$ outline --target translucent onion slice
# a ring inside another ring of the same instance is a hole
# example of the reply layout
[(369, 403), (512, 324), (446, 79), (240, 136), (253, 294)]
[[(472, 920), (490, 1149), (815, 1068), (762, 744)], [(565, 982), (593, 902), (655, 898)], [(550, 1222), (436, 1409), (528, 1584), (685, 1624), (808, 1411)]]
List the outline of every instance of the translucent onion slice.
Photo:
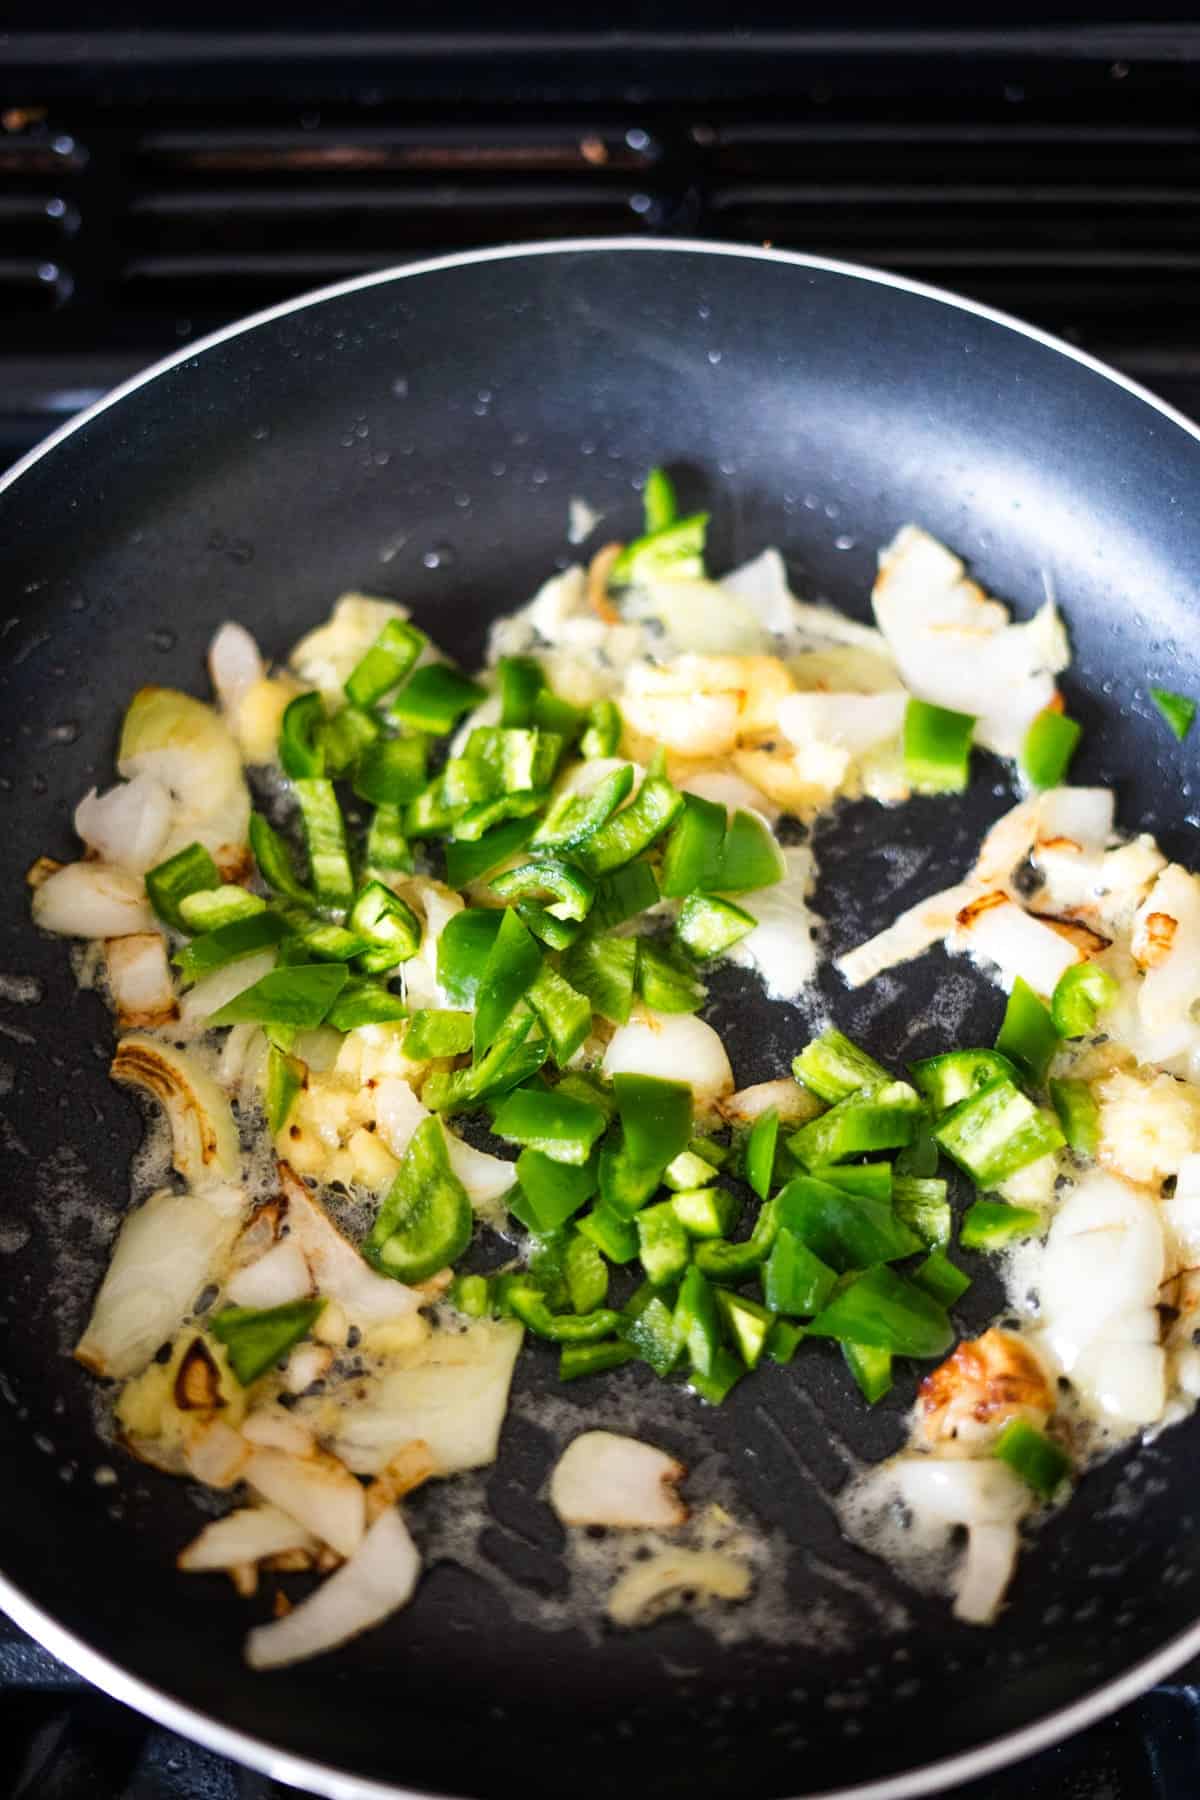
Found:
[(174, 1335), (231, 1245), (237, 1229), (237, 1214), (213, 1204), (214, 1189), (206, 1193), (159, 1191), (125, 1219), (118, 1236), (86, 1330), (75, 1350), (76, 1359), (100, 1376), (121, 1379), (137, 1374)]
[(373, 1627), (405, 1605), (413, 1593), (420, 1571), (420, 1558), (399, 1510), (392, 1508), (379, 1515), (354, 1555), (312, 1594), (283, 1617), (254, 1629), (246, 1636), (245, 1659), (255, 1669), (281, 1668), (326, 1652)]
[(145, 1090), (163, 1106), (172, 1132), (174, 1167), (195, 1189), (216, 1181), (236, 1181), (241, 1168), (238, 1132), (226, 1096), (193, 1056), (177, 1047), (136, 1032), (121, 1038), (109, 1072), (113, 1080)]
[(365, 1520), (363, 1487), (337, 1458), (322, 1452), (298, 1457), (274, 1447), (252, 1446), (244, 1471), (244, 1479), (259, 1494), (344, 1557), (352, 1556), (363, 1538)]
[(606, 1431), (588, 1431), (574, 1438), (558, 1461), (550, 1478), (549, 1501), (561, 1520), (568, 1525), (666, 1529), (685, 1523), (689, 1513), (676, 1488), (687, 1472), (685, 1466), (665, 1452), (638, 1439)]
[(338, 1301), (352, 1322), (364, 1328), (409, 1317), (420, 1309), (420, 1296), (398, 1281), (374, 1273), (351, 1242), (341, 1234), (309, 1191), (286, 1164), (278, 1165), (282, 1190), (287, 1200), (287, 1220), (290, 1238), (304, 1254), (318, 1292), (330, 1299)]
[(301, 1526), (274, 1506), (239, 1507), (206, 1526), (177, 1556), (176, 1565), (182, 1572), (222, 1571), (295, 1550), (316, 1551), (318, 1541)]
[(140, 875), (160, 861), (170, 828), (172, 804), (168, 789), (151, 774), (142, 774), (115, 786), (101, 796), (94, 787), (78, 804), (73, 821), (78, 835), (102, 861)]
[[(478, 1321), (460, 1334), (436, 1333), (426, 1342), (422, 1361), (384, 1368), (378, 1375), (355, 1383), (355, 1398), (343, 1408), (332, 1440), (335, 1451), (356, 1474), (377, 1474), (410, 1440), (425, 1440), (440, 1472), (448, 1474), (488, 1465), (495, 1460), (515, 1362), (523, 1332), (514, 1321)], [(297, 1411), (306, 1417), (310, 1403), (302, 1400)]]
[(943, 939), (953, 927), (959, 911), (971, 901), (976, 891), (970, 883), (964, 883), (935, 894), (902, 913), (889, 927), (853, 950), (837, 958), (835, 965), (851, 988), (859, 987), (887, 969), (921, 954)]
[(156, 925), (140, 876), (98, 861), (68, 863), (50, 875), (34, 892), (31, 904), (33, 922), (41, 929), (61, 935), (93, 939), (106, 939), (151, 931)]

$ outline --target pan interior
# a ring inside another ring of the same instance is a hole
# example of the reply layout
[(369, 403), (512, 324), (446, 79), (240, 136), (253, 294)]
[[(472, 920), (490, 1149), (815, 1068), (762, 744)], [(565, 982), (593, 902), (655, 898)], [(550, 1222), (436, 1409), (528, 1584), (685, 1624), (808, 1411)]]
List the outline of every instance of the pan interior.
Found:
[[(560, 1394), (548, 1360), (525, 1355), (500, 1463), (481, 1483), (491, 1520), (468, 1566), (438, 1562), (408, 1612), (333, 1659), (254, 1679), (239, 1664), (246, 1608), (222, 1582), (176, 1575), (172, 1557), (200, 1521), (193, 1492), (124, 1461), (95, 1437), (93, 1383), (64, 1357), (83, 1322), (124, 1197), (140, 1116), (105, 1078), (109, 1025), (99, 1001), (75, 989), (62, 948), (31, 933), (20, 875), (37, 854), (73, 855), (70, 810), (87, 786), (108, 782), (123, 698), (147, 680), (203, 689), (203, 651), (218, 622), (238, 618), (276, 655), (350, 587), (395, 596), (466, 666), (480, 656), (487, 625), (569, 558), (568, 502), (581, 496), (623, 537), (639, 516), (635, 481), (658, 460), (678, 471), (684, 502), (712, 507), (714, 569), (778, 544), (799, 592), (865, 614), (876, 546), (914, 518), (965, 555), (982, 582), (1029, 612), (1051, 586), (1073, 632), (1070, 709), (1088, 728), (1074, 779), (1116, 782), (1122, 823), (1150, 829), (1186, 860), (1196, 824), (1189, 761), (1152, 715), (1149, 682), (1200, 692), (1200, 635), (1193, 615), (1200, 463), (1191, 433), (1124, 387), (1035, 338), (913, 290), (781, 258), (603, 246), (454, 264), (324, 299), (190, 357), (74, 432), (0, 496), (0, 790), (9, 877), (0, 893), (0, 1108), (3, 1137), (0, 1435), (13, 1475), (3, 1494), (7, 1575), (49, 1614), (145, 1681), (251, 1736), (349, 1772), (447, 1794), (600, 1794), (777, 1796), (847, 1786), (977, 1746), (1084, 1695), (1194, 1623), (1200, 1598), (1194, 1423), (1108, 1464), (1024, 1555), (1010, 1608), (991, 1632), (964, 1628), (839, 1538), (827, 1501), (853, 1466), (898, 1444), (912, 1383), (867, 1415), (832, 1349), (765, 1372), (718, 1411), (663, 1402), (646, 1370)], [(728, 1644), (684, 1618), (635, 1636), (603, 1636), (562, 1620), (562, 1542), (541, 1493), (557, 1435), (613, 1418), (698, 1463), (714, 1453), (744, 1512), (785, 1543), (767, 1573), (775, 1624), (761, 1640)], [(1000, 1008), (994, 991), (935, 954), (851, 997), (826, 973), (818, 996), (799, 1008), (767, 1004), (747, 975), (720, 976), (714, 1013), (741, 1082), (780, 1073), (823, 1012), (895, 1061), (994, 1032)], [(998, 766), (986, 764), (962, 801), (850, 807), (821, 832), (818, 908), (835, 951), (959, 874), (984, 823), (1007, 804)], [(417, 1535), (433, 1534), (436, 1490), (413, 1504)], [(997, 1291), (978, 1281), (970, 1321), (986, 1317)]]

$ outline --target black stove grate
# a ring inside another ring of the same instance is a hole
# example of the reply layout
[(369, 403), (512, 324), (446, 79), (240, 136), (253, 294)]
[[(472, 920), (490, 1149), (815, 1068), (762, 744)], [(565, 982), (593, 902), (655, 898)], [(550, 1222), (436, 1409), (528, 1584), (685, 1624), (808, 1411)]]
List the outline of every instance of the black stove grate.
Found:
[(0, 103), (0, 414), (0, 449), (14, 450), (150, 359), (243, 314), (325, 282), (451, 249), (556, 236), (659, 233), (770, 243), (894, 269), (1022, 314), (1117, 362), (1186, 404), (1200, 404), (1200, 337), (1193, 304), (1200, 263), (1200, 27), (1011, 35), (754, 35), (693, 39), (599, 37), (430, 40), (233, 40), (156, 36), (64, 41), (53, 56), (45, 39), (17, 33), (8, 41)]

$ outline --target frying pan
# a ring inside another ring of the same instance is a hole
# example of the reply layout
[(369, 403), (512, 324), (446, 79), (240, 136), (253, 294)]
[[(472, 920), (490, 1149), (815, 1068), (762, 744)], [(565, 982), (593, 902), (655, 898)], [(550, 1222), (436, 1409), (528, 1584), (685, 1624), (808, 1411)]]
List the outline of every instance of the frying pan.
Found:
[[(102, 1688), (209, 1746), (324, 1794), (740, 1796), (920, 1794), (1038, 1748), (1100, 1716), (1200, 1650), (1200, 1422), (1109, 1461), (1026, 1549), (1008, 1608), (992, 1631), (968, 1628), (840, 1537), (828, 1501), (856, 1464), (899, 1445), (912, 1380), (868, 1414), (835, 1353), (818, 1347), (743, 1384), (720, 1411), (672, 1401), (640, 1367), (536, 1401), (558, 1385), (545, 1357), (525, 1354), (499, 1464), (482, 1482), (490, 1519), (471, 1567), (439, 1560), (408, 1611), (330, 1659), (251, 1678), (239, 1661), (248, 1608), (223, 1581), (176, 1574), (173, 1554), (198, 1527), (197, 1496), (97, 1440), (94, 1382), (64, 1356), (83, 1323), (121, 1207), (142, 1120), (105, 1076), (110, 1031), (99, 1000), (74, 988), (63, 947), (31, 932), (20, 874), (39, 852), (72, 856), (71, 807), (88, 785), (108, 782), (123, 699), (148, 679), (203, 689), (203, 651), (216, 624), (237, 617), (278, 655), (348, 587), (396, 595), (468, 667), (482, 651), (486, 625), (565, 559), (568, 501), (583, 495), (619, 537), (639, 518), (634, 481), (658, 460), (673, 467), (687, 505), (711, 505), (714, 569), (779, 544), (800, 592), (865, 613), (876, 547), (914, 518), (952, 545), (1024, 614), (1053, 590), (1072, 627), (1069, 709), (1088, 727), (1075, 779), (1117, 783), (1121, 820), (1157, 831), (1169, 853), (1195, 856), (1191, 761), (1148, 708), (1150, 681), (1200, 693), (1200, 633), (1192, 606), (1200, 546), (1200, 455), (1195, 428), (1109, 370), (1030, 328), (914, 283), (800, 256), (693, 244), (613, 241), (488, 251), (372, 276), (274, 310), (170, 359), (61, 431), (0, 484), (0, 788), (7, 877), (0, 892), (0, 1137), (1, 1601), (17, 1621)], [(775, 1625), (754, 1641), (725, 1643), (685, 1616), (629, 1636), (539, 1619), (533, 1601), (565, 1584), (562, 1538), (542, 1497), (556, 1442), (619, 1409), (692, 1464), (716, 1456), (741, 1510), (779, 1543), (765, 1582)], [(712, 1009), (742, 1082), (780, 1073), (825, 1008), (878, 1054), (898, 1060), (995, 1032), (1000, 1002), (991, 986), (936, 954), (851, 996), (827, 970), (811, 1004), (768, 1005), (745, 973), (718, 977)], [(962, 871), (983, 826), (1009, 803), (1001, 767), (982, 759), (969, 795), (887, 811), (855, 804), (819, 832), (819, 909), (836, 952)], [(982, 1263), (965, 1314), (976, 1329), (1000, 1301)], [(410, 1510), (420, 1538), (445, 1498), (430, 1490)]]

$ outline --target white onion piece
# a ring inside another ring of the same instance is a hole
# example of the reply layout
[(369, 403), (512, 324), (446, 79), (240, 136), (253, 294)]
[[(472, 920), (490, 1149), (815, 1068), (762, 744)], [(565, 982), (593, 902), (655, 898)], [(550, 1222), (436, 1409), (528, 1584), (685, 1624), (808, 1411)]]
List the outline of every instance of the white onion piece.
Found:
[(122, 1378), (137, 1374), (175, 1333), (234, 1239), (238, 1216), (210, 1203), (216, 1188), (201, 1193), (161, 1190), (126, 1218), (120, 1230), (86, 1330), (75, 1349), (76, 1358), (95, 1373), (108, 1378)]
[(179, 690), (147, 686), (134, 696), (123, 721), (118, 754), (118, 771), (129, 778), (146, 772), (168, 787), (176, 803), (170, 832), (160, 854), (168, 856), (197, 840), (211, 851), (226, 876), (244, 859), (250, 808), (239, 747), (228, 726), (214, 708)]
[(1200, 880), (1175, 863), (1162, 870), (1137, 913), (1133, 929), (1138, 936), (1148, 936), (1151, 915), (1158, 914), (1175, 922), (1167, 953), (1146, 971), (1138, 997), (1139, 1020), (1145, 1032), (1156, 1037), (1180, 1037), (1178, 1048), (1183, 1048), (1193, 1029), (1192, 1004), (1200, 995)]
[(94, 787), (78, 804), (74, 818), (75, 832), (102, 861), (140, 875), (159, 861), (169, 831), (171, 819), (171, 798), (167, 789), (151, 775), (143, 774), (113, 787), (101, 796)]
[(199, 981), (183, 996), (180, 1003), (179, 1036), (186, 1038), (201, 1034), (208, 1029), (207, 1021), (210, 1015), (271, 971), (275, 965), (276, 953), (269, 949), (236, 960)]
[(241, 1169), (238, 1131), (226, 1095), (190, 1054), (160, 1040), (136, 1032), (120, 1038), (109, 1073), (114, 1081), (143, 1089), (161, 1104), (171, 1126), (174, 1168), (195, 1188), (214, 1181), (236, 1181)]
[(245, 1660), (254, 1669), (280, 1668), (319, 1655), (374, 1627), (406, 1604), (415, 1588), (420, 1571), (420, 1557), (398, 1509), (393, 1507), (382, 1513), (368, 1531), (356, 1553), (307, 1598), (281, 1618), (252, 1629), (245, 1642)]
[(218, 1416), (201, 1412), (183, 1414), (180, 1427), (182, 1456), (186, 1470), (197, 1481), (208, 1486), (222, 1489), (231, 1487), (242, 1478), (251, 1457), (250, 1448), (240, 1433)]
[(617, 1028), (604, 1054), (603, 1071), (608, 1078), (618, 1073), (633, 1073), (689, 1083), (697, 1108), (713, 1105), (734, 1089), (733, 1074), (721, 1038), (711, 1026), (693, 1015), (657, 1013), (647, 1008), (637, 1008), (626, 1025)]
[(1055, 607), (1049, 602), (1028, 624), (1011, 624), (1007, 609), (965, 578), (963, 563), (927, 533), (908, 524), (880, 554), (880, 571), (872, 596), (876, 619), (896, 660), (906, 687), (920, 699), (976, 715), (975, 741), (1003, 756), (1018, 756), (1031, 720), (1055, 697), (1054, 675), (1069, 663), (1069, 646)]
[(258, 1025), (247, 1022), (228, 1028), (217, 1062), (216, 1075), (219, 1084), (227, 1090), (232, 1091), (244, 1086), (262, 1086), (268, 1049), (266, 1037)]
[[(1127, 1429), (1153, 1424), (1161, 1418), (1166, 1404), (1166, 1355), (1162, 1347), (1152, 1342), (1095, 1343), (1078, 1355), (1071, 1377), (1091, 1408), (1109, 1423)], [(1154, 1314), (1142, 1314), (1146, 1329), (1150, 1329)]]
[(158, 931), (151, 931), (105, 940), (105, 958), (110, 994), (116, 1007), (119, 1026), (123, 1029), (161, 1025), (177, 1015), (177, 1002), (164, 939)]
[(813, 935), (817, 921), (806, 905), (816, 874), (812, 852), (804, 845), (782, 849), (783, 872), (781, 880), (772, 886), (738, 897), (738, 902), (757, 920), (754, 928), (729, 951), (727, 959), (739, 966), (757, 969), (769, 997), (781, 1000), (796, 1000), (815, 975), (817, 958)]
[(723, 590), (750, 609), (762, 630), (773, 636), (787, 636), (795, 630), (797, 605), (789, 589), (785, 565), (778, 551), (769, 547), (753, 559), (726, 575), (719, 584)]
[[(523, 1332), (514, 1321), (477, 1321), (461, 1333), (437, 1333), (427, 1342), (425, 1358), (415, 1365), (391, 1368), (356, 1382), (354, 1402), (344, 1408), (333, 1437), (333, 1447), (349, 1468), (360, 1474), (378, 1474), (404, 1445), (418, 1438), (425, 1441), (440, 1472), (450, 1474), (487, 1465), (495, 1460), (515, 1362)], [(298, 1411), (304, 1417), (310, 1404), (302, 1399)]]
[(217, 631), (210, 645), (208, 656), (210, 679), (221, 706), (227, 714), (234, 716), (243, 700), (252, 687), (265, 678), (266, 669), (256, 641), (248, 630), (237, 622), (227, 621)]
[(785, 737), (799, 748), (815, 742), (832, 744), (859, 756), (900, 735), (909, 698), (903, 691), (875, 694), (829, 693), (806, 692), (787, 695), (780, 700), (778, 707), (778, 724)]
[(402, 966), (405, 996), (410, 1008), (446, 1006), (446, 998), (437, 977), (437, 948), (441, 933), (451, 917), (464, 908), (464, 902), (461, 896), (441, 883), (423, 877), (404, 884), (401, 890), (405, 899), (416, 902), (424, 916), (424, 927), (418, 954)]
[(271, 1404), (257, 1407), (247, 1415), (241, 1427), (243, 1437), (249, 1443), (257, 1446), (278, 1449), (290, 1455), (304, 1458), (313, 1455), (316, 1445), (313, 1433), (291, 1413), (279, 1406)]
[(621, 609), (625, 618), (639, 621), (658, 620), (672, 643), (699, 654), (753, 653), (763, 648), (763, 632), (754, 611), (727, 584), (689, 578), (678, 580), (667, 577), (645, 581), (625, 596)]
[(965, 1623), (984, 1625), (994, 1620), (1014, 1571), (1019, 1548), (1016, 1525), (996, 1522), (975, 1524), (969, 1529), (966, 1548), (955, 1578), (954, 1614)]
[(327, 1344), (313, 1343), (301, 1343), (289, 1354), (284, 1373), (284, 1385), (289, 1393), (300, 1394), (304, 1392), (328, 1373), (334, 1360), (333, 1350)]
[(98, 861), (69, 863), (52, 873), (33, 893), (31, 904), (33, 922), (40, 928), (60, 935), (97, 939), (125, 936), (154, 930), (156, 922), (139, 876)]
[(975, 888), (965, 883), (932, 895), (898, 916), (891, 926), (835, 960), (835, 965), (851, 989), (863, 985), (888, 968), (917, 956), (943, 940), (953, 927), (958, 913), (974, 897)]
[(577, 1436), (566, 1448), (552, 1472), (549, 1493), (550, 1503), (564, 1524), (580, 1526), (598, 1525), (625, 1528), (669, 1528), (685, 1523), (689, 1511), (676, 1490), (687, 1468), (664, 1451), (637, 1439), (605, 1431), (588, 1431)]
[(210, 1523), (177, 1555), (176, 1566), (184, 1572), (205, 1572), (231, 1569), (246, 1563), (256, 1563), (264, 1558), (297, 1550), (316, 1551), (317, 1543), (310, 1533), (275, 1507), (265, 1506), (239, 1508)]
[(697, 692), (690, 694), (639, 692), (627, 692), (622, 700), (622, 711), (627, 724), (643, 737), (661, 743), (677, 755), (697, 758), (722, 756), (734, 748), (739, 734), (739, 704), (737, 696), (731, 693), (706, 694)]
[(272, 1447), (252, 1446), (243, 1476), (253, 1489), (341, 1555), (350, 1557), (363, 1539), (365, 1521), (364, 1489), (340, 1461), (324, 1452), (298, 1457)]
[(1165, 1232), (1168, 1273), (1200, 1267), (1200, 1153), (1193, 1153), (1184, 1157), (1179, 1165), (1174, 1195), (1161, 1204), (1160, 1212)]
[(902, 1455), (889, 1464), (888, 1473), (901, 1497), (914, 1514), (918, 1529), (930, 1521), (945, 1525), (1014, 1524), (1030, 1507), (1030, 1491), (1007, 1465), (995, 1459), (975, 1460)]
[(673, 1606), (682, 1605), (684, 1593), (694, 1595), (697, 1601), (712, 1599), (738, 1601), (747, 1597), (752, 1585), (752, 1572), (745, 1562), (720, 1551), (681, 1548), (662, 1552), (634, 1565), (617, 1581), (609, 1597), (607, 1612), (613, 1623), (630, 1629), (651, 1622)]
[(401, 1076), (389, 1076), (379, 1081), (375, 1091), (375, 1115), (379, 1133), (394, 1156), (402, 1158), (414, 1132), (428, 1114), (408, 1083)]
[(752, 1085), (735, 1093), (719, 1105), (720, 1114), (731, 1123), (737, 1125), (751, 1125), (767, 1111), (776, 1110), (783, 1125), (800, 1125), (818, 1115), (825, 1105), (812, 1093), (795, 1080), (786, 1077)]
[(277, 1244), (257, 1260), (236, 1271), (224, 1286), (225, 1298), (234, 1305), (265, 1309), (307, 1297), (312, 1291), (311, 1273), (300, 1246), (291, 1236)]
[(1049, 925), (1029, 915), (1005, 896), (993, 905), (968, 904), (947, 940), (950, 948), (967, 952), (997, 966), (1002, 985), (1008, 990), (1019, 975), (1040, 995), (1050, 997), (1065, 970), (1083, 958), (1078, 948)]
[(1064, 1372), (1073, 1378), (1080, 1400), (1118, 1427), (1151, 1422), (1161, 1411), (1164, 1396), (1162, 1359), (1141, 1354), (1158, 1348), (1159, 1324), (1156, 1305), (1165, 1267), (1163, 1227), (1155, 1202), (1143, 1191), (1098, 1169), (1084, 1175), (1056, 1212), (1036, 1276), (1041, 1302), (1040, 1320), (1044, 1342)]
[(465, 1189), (474, 1207), (481, 1212), (494, 1210), (496, 1202), (513, 1187), (515, 1179), (513, 1163), (477, 1149), (447, 1130), (444, 1135), (451, 1168)]
[(338, 1301), (352, 1322), (365, 1327), (405, 1318), (420, 1309), (420, 1296), (403, 1284), (373, 1271), (352, 1243), (343, 1236), (305, 1186), (284, 1163), (279, 1165), (280, 1181), (287, 1200), (289, 1235), (304, 1254), (318, 1292), (329, 1299)]
[(1068, 838), (1085, 850), (1103, 850), (1113, 830), (1115, 811), (1115, 797), (1112, 790), (1106, 788), (1060, 787), (1043, 791), (1038, 798), (1038, 839)]

